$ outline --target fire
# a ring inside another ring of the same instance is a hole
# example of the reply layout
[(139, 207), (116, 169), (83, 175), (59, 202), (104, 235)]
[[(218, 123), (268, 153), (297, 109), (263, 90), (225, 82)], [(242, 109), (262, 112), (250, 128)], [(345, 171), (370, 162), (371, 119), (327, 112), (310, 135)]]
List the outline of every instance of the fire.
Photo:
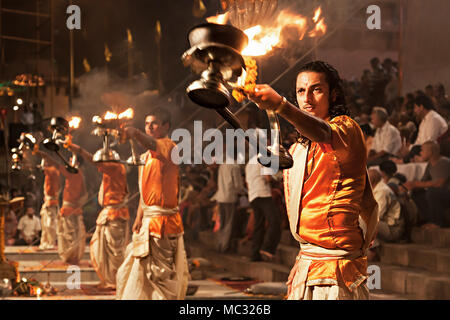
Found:
[(132, 108), (128, 108), (128, 109), (118, 115), (118, 119), (124, 119), (122, 118), (128, 119), (132, 119), (134, 116), (134, 110)]
[(69, 122), (69, 126), (70, 128), (75, 129), (79, 128), (79, 126), (82, 120), (80, 117), (78, 117), (74, 116), (76, 117), (72, 117)]
[[(253, 26), (243, 31), (245, 32), (249, 40), (248, 46), (242, 51), (242, 55), (247, 56), (261, 56), (266, 54), (274, 48), (277, 47), (281, 47), (285, 45), (282, 41), (282, 33), (289, 28), (295, 31), (295, 35), (298, 40), (303, 40), (304, 36), (313, 37), (321, 36), (326, 33), (327, 27), (325, 23), (325, 19), (321, 17), (322, 13), (321, 7), (318, 7), (315, 11), (313, 19), (309, 19), (299, 14), (294, 14), (286, 10), (282, 10), (278, 15), (275, 22), (272, 26), (266, 27), (259, 25)], [(225, 14), (207, 18), (207, 21), (211, 23), (224, 24), (228, 21), (228, 12), (224, 13)]]
[(93, 115), (92, 121), (93, 123), (100, 124), (102, 123), (102, 118), (99, 116), (95, 115), (94, 117)]
[(115, 113), (108, 111), (107, 111), (104, 117), (103, 116), (104, 120), (111, 120), (118, 119), (118, 115)]
[(308, 33), (309, 37), (313, 37), (320, 36), (326, 33), (327, 29), (327, 27), (324, 21), (324, 17), (320, 18), (321, 14), (321, 8), (319, 7), (316, 11), (313, 20), (316, 23), (314, 29)]
[(319, 7), (315, 12), (315, 14), (313, 18), (313, 20), (316, 24), (317, 23), (319, 18), (321, 14), (321, 7)]
[(228, 18), (229, 12), (225, 12), (224, 14), (220, 14), (215, 16), (213, 16), (206, 18), (207, 22), (209, 23), (222, 24), (226, 24), (228, 20)]

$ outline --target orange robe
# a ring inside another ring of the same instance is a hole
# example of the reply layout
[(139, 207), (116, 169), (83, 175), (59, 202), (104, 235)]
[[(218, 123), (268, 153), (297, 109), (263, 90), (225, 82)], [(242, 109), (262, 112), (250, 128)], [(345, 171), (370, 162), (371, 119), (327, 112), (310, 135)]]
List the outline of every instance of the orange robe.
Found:
[[(97, 163), (97, 167), (99, 172), (103, 173), (102, 182), (99, 193), (99, 203), (104, 207), (121, 205), (127, 196), (128, 192), (126, 173), (126, 169), (123, 164), (111, 163)], [(120, 218), (127, 220), (129, 216), (128, 206), (116, 209), (114, 208), (108, 208), (108, 220), (114, 220)]]
[(44, 177), (44, 193), (45, 199), (44, 205), (48, 207), (54, 206), (58, 206), (58, 196), (61, 188), (60, 181), (60, 174), (58, 169), (54, 167), (46, 167), (44, 170), (45, 179)]
[(83, 174), (81, 170), (76, 174), (72, 174), (66, 171), (67, 170), (62, 170), (62, 172), (65, 177), (65, 184), (63, 194), (63, 202), (62, 207), (60, 213), (61, 216), (76, 215), (82, 214), (82, 207), (87, 197), (87, 195), (84, 178)]
[[(353, 259), (314, 259), (308, 269), (306, 286), (315, 284), (326, 285), (335, 285), (342, 283), (351, 291), (360, 285), (367, 277), (367, 259), (363, 251), (364, 241), (363, 232), (359, 225), (359, 215), (365, 221), (370, 219), (376, 205), (366, 173), (366, 149), (362, 132), (358, 125), (350, 118), (346, 116), (339, 116), (328, 122), (332, 130), (332, 139), (330, 143), (311, 143), (306, 161), (300, 205), (298, 209), (298, 221), (294, 221), (297, 227), (296, 234), (304, 242), (323, 248), (333, 250), (344, 250), (350, 252), (361, 252), (360, 256)], [(289, 208), (292, 198), (289, 175), (293, 173), (289, 170), (284, 170), (284, 177), (286, 200), (288, 207), (288, 212), (296, 208)], [(294, 154), (299, 144), (294, 144), (289, 151)], [(296, 272), (298, 260), (290, 275), (290, 280)], [(295, 219), (289, 215), (290, 220)], [(299, 256), (303, 255), (300, 250)]]
[[(179, 168), (171, 160), (171, 152), (173, 147), (175, 147), (175, 143), (167, 137), (162, 139), (157, 139), (157, 146), (156, 151), (149, 151), (143, 155), (145, 166), (140, 171), (140, 178), (142, 189), (141, 200), (147, 206), (159, 206), (163, 208), (175, 208), (178, 206)], [(150, 235), (160, 238), (164, 235), (177, 235), (183, 233), (183, 227), (181, 217), (179, 213), (167, 216), (158, 216), (152, 217), (149, 227)]]

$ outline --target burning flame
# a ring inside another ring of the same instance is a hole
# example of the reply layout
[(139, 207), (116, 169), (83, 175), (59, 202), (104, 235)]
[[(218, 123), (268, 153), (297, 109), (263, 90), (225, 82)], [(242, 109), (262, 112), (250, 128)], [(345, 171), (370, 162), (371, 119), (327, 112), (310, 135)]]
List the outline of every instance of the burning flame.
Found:
[(108, 111), (107, 111), (104, 117), (103, 116), (104, 120), (111, 120), (118, 119), (118, 115), (115, 113)]
[[(243, 31), (245, 32), (249, 40), (247, 47), (242, 51), (242, 55), (247, 56), (261, 56), (266, 54), (274, 48), (282, 45), (281, 41), (283, 29), (287, 27), (295, 29), (298, 40), (302, 40), (306, 33), (310, 38), (320, 36), (326, 33), (327, 27), (325, 23), (325, 19), (321, 17), (322, 13), (321, 6), (315, 10), (314, 18), (313, 16), (312, 20), (315, 24), (312, 28), (308, 18), (298, 14), (294, 14), (286, 10), (282, 10), (279, 14), (274, 24), (269, 27), (264, 27), (260, 25), (253, 26)], [(224, 14), (207, 18), (207, 21), (211, 23), (223, 24), (227, 23), (228, 16), (228, 12), (224, 13)]]
[(73, 129), (75, 129), (79, 128), (79, 126), (82, 120), (80, 117), (76, 117), (76, 115), (74, 118), (73, 116), (69, 122), (69, 127)]
[(95, 115), (94, 117), (93, 115), (92, 122), (94, 123), (101, 124), (102, 122), (102, 118), (99, 116)]
[(118, 115), (118, 119), (124, 119), (122, 118), (128, 119), (132, 119), (134, 116), (134, 110), (132, 108), (128, 108), (128, 109)]
[(104, 116), (103, 115), (103, 120), (102, 118), (98, 116), (94, 116), (91, 120), (95, 123), (101, 124), (104, 120), (113, 120), (132, 119), (134, 116), (134, 111), (132, 108), (128, 108), (128, 109), (119, 114), (109, 111), (108, 110)]
[(215, 16), (213, 16), (206, 18), (207, 22), (209, 23), (222, 24), (226, 24), (228, 20), (228, 18), (229, 12), (225, 12), (224, 14), (220, 14)]
[(313, 16), (313, 20), (316, 24), (317, 23), (319, 18), (321, 14), (321, 7), (317, 8), (319, 9), (316, 9), (314, 17)]
[(308, 33), (309, 37), (314, 37), (322, 35), (326, 33), (327, 29), (327, 27), (324, 21), (324, 18), (320, 18), (321, 14), (321, 7), (319, 7), (316, 11), (313, 20), (316, 24), (315, 23), (315, 28), (311, 31)]

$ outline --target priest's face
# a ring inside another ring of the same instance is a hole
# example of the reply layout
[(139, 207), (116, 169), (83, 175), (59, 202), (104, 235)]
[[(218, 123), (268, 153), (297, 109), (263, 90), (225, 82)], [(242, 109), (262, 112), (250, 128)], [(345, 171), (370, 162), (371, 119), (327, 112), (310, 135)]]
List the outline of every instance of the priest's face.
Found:
[(330, 89), (325, 74), (311, 71), (306, 71), (298, 74), (296, 83), (297, 101), (300, 109), (308, 113), (324, 120), (329, 117), (330, 95)]
[(145, 130), (146, 134), (156, 139), (164, 138), (167, 134), (169, 129), (169, 124), (167, 123), (163, 124), (161, 120), (157, 117), (153, 115), (150, 115), (146, 117), (145, 122)]

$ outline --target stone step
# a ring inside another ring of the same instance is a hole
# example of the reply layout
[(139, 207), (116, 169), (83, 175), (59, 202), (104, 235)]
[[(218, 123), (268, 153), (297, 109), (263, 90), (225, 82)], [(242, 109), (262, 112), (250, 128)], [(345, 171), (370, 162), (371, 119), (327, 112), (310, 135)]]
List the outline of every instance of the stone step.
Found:
[(434, 247), (441, 248), (450, 248), (450, 228), (425, 229), (417, 227), (412, 229), (411, 235), (412, 241), (417, 244), (430, 245)]
[(385, 291), (413, 297), (414, 299), (429, 300), (450, 300), (450, 276), (440, 276), (428, 271), (414, 268), (389, 265), (378, 263), (381, 271), (381, 289)]
[(295, 264), (296, 258), (299, 252), (299, 248), (297, 245), (297, 247), (289, 245), (279, 244), (277, 248), (276, 256), (275, 258), (275, 262), (284, 265), (288, 267), (292, 267)]
[[(291, 244), (287, 245), (283, 242), (280, 241), (280, 243), (277, 248), (274, 262), (285, 266), (290, 267), (295, 263), (295, 259), (297, 255), (299, 250), (298, 245), (295, 246), (298, 242), (294, 241), (294, 245)], [(216, 236), (213, 232), (209, 231), (203, 231), (199, 233), (199, 241), (207, 247), (211, 249), (215, 249), (216, 240)], [(237, 254), (247, 257), (251, 257), (251, 241), (244, 242), (239, 242)]]
[(80, 272), (79, 273), (81, 283), (87, 283), (95, 281), (99, 282), (100, 281), (95, 271), (89, 261), (81, 260), (78, 266), (72, 266), (61, 261), (19, 261), (19, 273), (22, 278), (32, 278), (40, 282), (46, 283), (47, 281), (54, 282), (62, 282), (73, 281), (77, 278), (76, 272)]
[[(37, 248), (39, 247), (13, 246), (5, 246), (5, 255), (8, 260), (13, 261), (56, 261), (61, 260), (56, 249), (52, 250), (44, 250), (42, 251)], [(87, 245), (82, 260), (90, 260), (89, 246)]]
[(286, 282), (291, 268), (276, 263), (258, 262), (253, 262), (246, 256), (235, 254), (226, 254), (218, 252), (209, 246), (206, 246), (203, 242), (195, 241), (186, 244), (191, 255), (203, 257), (207, 258), (215, 264), (225, 267), (228, 270), (239, 275), (253, 278), (261, 281), (274, 282)]
[(438, 248), (434, 248), (429, 246), (416, 244), (386, 244), (388, 243), (382, 245), (381, 250), (380, 259), (382, 263), (414, 268), (421, 269), (436, 273), (450, 275), (450, 249)]
[(389, 292), (383, 290), (379, 290), (373, 289), (375, 290), (370, 290), (370, 294), (369, 299), (372, 300), (417, 300), (414, 296)]

